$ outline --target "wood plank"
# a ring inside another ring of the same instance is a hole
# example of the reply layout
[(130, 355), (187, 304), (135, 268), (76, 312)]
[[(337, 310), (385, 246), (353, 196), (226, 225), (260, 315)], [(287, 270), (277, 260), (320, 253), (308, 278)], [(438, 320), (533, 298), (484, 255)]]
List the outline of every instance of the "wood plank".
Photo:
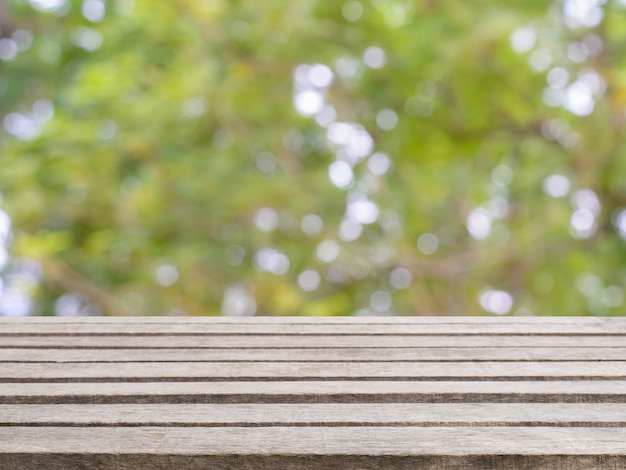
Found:
[(250, 362), (263, 361), (367, 361), (375, 362), (406, 361), (579, 361), (587, 360), (598, 361), (611, 361), (624, 360), (626, 356), (626, 348), (560, 348), (553, 348), (263, 348), (231, 349), (219, 348), (208, 349), (196, 348), (164, 349), (155, 348), (133, 349), (74, 349), (0, 348), (0, 362), (187, 362), (210, 361), (227, 362), (246, 361)]
[(168, 468), (202, 469), (327, 468), (392, 469), (497, 468), (554, 469), (626, 468), (626, 319), (565, 319), (409, 319), (229, 319), (214, 319), (82, 319), (77, 318), (0, 321), (0, 469), (93, 468), (111, 469)]
[(597, 317), (589, 316), (583, 317), (561, 316), (344, 316), (322, 317), (300, 316), (182, 316), (178, 317), (158, 316), (48, 316), (28, 316), (26, 317), (0, 317), (0, 324), (5, 323), (34, 324), (40, 323), (91, 324), (143, 324), (147, 323), (166, 324), (180, 323), (185, 324), (199, 323), (232, 324), (274, 323), (281, 324), (334, 324), (339, 323), (352, 324), (356, 323), (365, 324), (453, 324), (500, 323), (517, 324), (521, 323), (534, 324), (552, 323), (561, 325), (582, 323), (591, 324), (603, 324), (614, 321), (621, 321), (619, 317)]
[(0, 405), (0, 426), (205, 426), (209, 427), (228, 426), (380, 426), (433, 426), (448, 427), (471, 426), (562, 426), (591, 427), (626, 426), (626, 404), (574, 404), (552, 403), (522, 404), (475, 403), (471, 404), (405, 404), (394, 403), (390, 404), (192, 404), (42, 405)]
[(184, 382), (44, 383), (3, 383), (0, 387), (0, 403), (4, 404), (123, 403), (357, 403), (498, 403), (597, 403), (626, 403), (626, 381), (470, 381), (369, 381), (365, 383), (357, 381), (280, 381)]
[(153, 455), (145, 453), (123, 455), (104, 453), (79, 454), (56, 453), (13, 453), (0, 456), (0, 470), (62, 470), (78, 468), (93, 470), (169, 470), (173, 468), (179, 468), (187, 470), (231, 470), (235, 468), (239, 470), (262, 470), (266, 469), (299, 470), (355, 469), (362, 470), (437, 470), (460, 469), (488, 470), (499, 469), (539, 470), (578, 470), (607, 469), (620, 470), (626, 467), (626, 458), (622, 455), (545, 455), (539, 454), (525, 455), (517, 454), (493, 455), (379, 455), (293, 455), (257, 454), (209, 455), (197, 454)]
[(341, 380), (359, 379), (424, 380), (464, 380), (497, 379), (501, 380), (608, 379), (626, 379), (626, 361), (598, 362), (573, 361), (569, 362), (499, 362), (495, 361), (475, 362), (354, 362), (244, 362), (222, 363), (218, 362), (172, 363), (163, 362), (143, 363), (128, 362), (112, 363), (0, 363), (0, 382), (33, 381), (139, 381), (238, 380)]
[(600, 323), (568, 323), (516, 324), (504, 322), (493, 323), (439, 324), (365, 324), (356, 322), (348, 324), (344, 323), (331, 324), (319, 323), (256, 323), (252, 324), (238, 323), (227, 324), (206, 322), (185, 324), (181, 323), (162, 324), (144, 323), (108, 323), (104, 324), (88, 323), (65, 324), (61, 323), (5, 323), (1, 325), (2, 335), (34, 334), (59, 335), (169, 335), (177, 334), (196, 335), (317, 335), (400, 335), (470, 335), (474, 334), (489, 335), (515, 334), (520, 335), (530, 334), (537, 335), (543, 334), (558, 335), (626, 335), (626, 319), (620, 318)]
[(79, 428), (57, 427), (9, 427), (0, 427), (0, 458), (5, 464), (10, 455), (23, 453), (48, 455), (59, 454), (113, 454), (117, 455), (152, 454), (155, 459), (172, 455), (231, 455), (315, 455), (408, 456), (489, 455), (626, 455), (626, 428), (526, 427), (464, 427), (460, 428), (442, 427), (299, 427), (295, 426), (273, 427), (225, 427), (221, 428), (201, 427), (93, 427)]
[(408, 336), (402, 334), (378, 336), (302, 335), (250, 336), (227, 335), (221, 336), (206, 335), (202, 336), (77, 336), (68, 335), (50, 336), (40, 335), (27, 336), (0, 335), (0, 348), (34, 347), (49, 348), (170, 348), (276, 348), (280, 347), (313, 348), (367, 347), (373, 348), (418, 347), (460, 348), (493, 347), (507, 348), (514, 347), (604, 347), (626, 347), (626, 336), (535, 336), (531, 335), (483, 336)]
[[(174, 328), (159, 320), (121, 322), (72, 320), (64, 322), (0, 323), (0, 469), (63, 469), (68, 468), (137, 469), (181, 468), (190, 469), (348, 468), (371, 469), (516, 468), (551, 469), (626, 468), (626, 336), (610, 321), (557, 322), (454, 323), (377, 321), (359, 323), (356, 336), (351, 322), (291, 321), (285, 328), (277, 321), (173, 322)], [(12, 327), (29, 324), (23, 331)]]

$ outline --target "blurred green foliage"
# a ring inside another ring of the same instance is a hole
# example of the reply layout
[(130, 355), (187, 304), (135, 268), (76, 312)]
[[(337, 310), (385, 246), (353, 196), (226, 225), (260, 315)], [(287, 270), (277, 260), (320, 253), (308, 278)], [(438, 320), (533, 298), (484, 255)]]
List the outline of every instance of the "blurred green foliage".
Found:
[(268, 315), (436, 314), (445, 315), (510, 314), (561, 315), (618, 314), (623, 311), (626, 253), (626, 151), (622, 137), (626, 99), (626, 14), (624, 2), (589, 0), (547, 2), (362, 0), (234, 1), (214, 0), (6, 0), (0, 7), (0, 92), (5, 133), (1, 140), (0, 205), (10, 218), (4, 229), (9, 257), (4, 268), (1, 314)]

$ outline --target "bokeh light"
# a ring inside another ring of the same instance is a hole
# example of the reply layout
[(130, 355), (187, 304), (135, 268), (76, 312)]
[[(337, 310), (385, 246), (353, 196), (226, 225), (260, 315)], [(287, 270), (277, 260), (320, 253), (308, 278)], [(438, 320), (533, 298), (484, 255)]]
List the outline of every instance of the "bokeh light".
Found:
[(567, 314), (615, 315), (623, 312), (626, 279), (622, 273), (626, 243), (626, 212), (622, 134), (626, 119), (626, 97), (620, 53), (626, 22), (624, 0), (563, 0), (519, 5), (489, 2), (474, 9), (462, 5), (378, 0), (318, 1), (298, 4), (185, 1), (184, 5), (130, 0), (26, 0), (7, 3), (0, 19), (0, 83), (3, 168), (0, 179), (0, 315), (65, 315), (121, 314), (196, 315), (528, 315)]

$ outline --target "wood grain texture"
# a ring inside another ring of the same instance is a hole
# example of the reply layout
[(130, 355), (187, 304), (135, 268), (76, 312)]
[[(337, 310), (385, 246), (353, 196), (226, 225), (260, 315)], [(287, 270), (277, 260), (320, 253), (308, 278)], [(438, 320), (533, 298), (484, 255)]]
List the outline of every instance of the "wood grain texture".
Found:
[(355, 321), (351, 323), (301, 323), (297, 322), (271, 323), (221, 323), (208, 321), (204, 322), (160, 324), (152, 323), (66, 323), (47, 322), (30, 324), (24, 323), (1, 323), (2, 335), (29, 334), (65, 335), (69, 334), (118, 335), (172, 335), (176, 334), (197, 335), (324, 335), (365, 335), (370, 336), (395, 334), (410, 335), (470, 335), (474, 334), (489, 335), (513, 334), (556, 335), (626, 335), (626, 319), (619, 318), (593, 323), (584, 322), (548, 323), (509, 323), (505, 322), (483, 323), (396, 323), (390, 324), (370, 323), (366, 324)]
[(0, 470), (85, 468), (94, 469), (305, 469), (559, 469), (626, 469), (626, 318), (429, 317), (295, 318), (193, 318), (136, 317), (132, 318), (0, 318)]
[(183, 347), (170, 349), (156, 348), (63, 349), (55, 348), (0, 348), (0, 362), (197, 362), (201, 361), (230, 362), (247, 362), (270, 361), (275, 362), (314, 361), (328, 361), (332, 362), (351, 361), (387, 362), (392, 361), (517, 361), (622, 361), (626, 359), (626, 348), (593, 348), (589, 347), (571, 348), (556, 347), (552, 348), (405, 348), (218, 348), (188, 348)]
[(163, 362), (137, 363), (130, 362), (107, 363), (18, 363), (8, 362), (0, 363), (0, 381), (6, 382), (91, 381), (155, 381), (234, 380), (374, 380), (378, 379), (399, 380), (478, 380), (482, 379), (519, 380), (535, 379), (540, 380), (567, 379), (574, 380), (605, 379), (626, 380), (626, 361), (604, 362), (600, 361), (540, 362), (518, 362), (510, 363), (494, 361), (478, 362), (354, 362), (186, 362), (173, 363)]
[(0, 387), (0, 404), (80, 404), (153, 403), (159, 404), (172, 403), (410, 403), (626, 403), (626, 381), (427, 381), (274, 381), (240, 382), (171, 382), (37, 383), (3, 383)]
[(352, 324), (463, 324), (478, 324), (482, 323), (493, 324), (499, 323), (516, 324), (520, 323), (529, 324), (601, 324), (624, 321), (622, 317), (590, 317), (552, 316), (516, 316), (510, 317), (488, 316), (360, 316), (343, 316), (323, 317), (301, 316), (215, 316), (211, 317), (185, 316), (174, 317), (170, 316), (129, 316), (125, 317), (99, 316), (82, 317), (78, 316), (29, 316), (27, 317), (0, 317), (0, 323), (37, 324), (45, 323), (66, 324), (168, 324), (182, 323), (187, 324), (197, 323), (226, 324), (252, 324), (265, 323), (288, 324), (335, 324), (339, 323)]
[(282, 456), (297, 455), (320, 456), (438, 456), (441, 460), (449, 456), (474, 455), (513, 455), (626, 456), (626, 428), (536, 427), (421, 427), (417, 426), (397, 427), (305, 427), (291, 426), (269, 427), (124, 427), (31, 427), (9, 426), (0, 428), (0, 455), (7, 456), (27, 453), (53, 456), (57, 454), (108, 454), (125, 455), (152, 454), (155, 460), (164, 455), (217, 455), (226, 458), (230, 455), (267, 455)]
[(91, 469), (104, 470), (117, 469), (121, 470), (136, 469), (167, 470), (178, 468), (188, 470), (261, 470), (265, 469), (298, 470), (324, 470), (333, 469), (364, 470), (445, 470), (459, 469), (466, 470), (499, 470), (504, 469), (527, 470), (623, 470), (626, 466), (626, 460), (623, 455), (532, 455), (517, 454), (495, 455), (491, 454), (475, 455), (321, 455), (293, 455), (254, 454), (204, 455), (159, 454), (141, 453), (137, 454), (67, 453), (13, 453), (5, 456), (0, 461), (0, 470), (42, 470)]
[(0, 405), (0, 426), (178, 426), (210, 427), (229, 426), (247, 427), (270, 426), (414, 426), (447, 427), (531, 426), (622, 427), (626, 426), (626, 404), (574, 404), (552, 403), (524, 404), (515, 403), (409, 404), (396, 403), (386, 404), (332, 404), (147, 404), (87, 405)]
[(567, 347), (571, 348), (586, 347), (615, 347), (626, 348), (626, 336), (585, 335), (579, 336), (571, 336), (503, 335), (499, 336), (481, 335), (464, 336), (458, 335), (417, 336), (395, 335), (364, 336), (360, 335), (270, 335), (266, 336), (244, 335), (202, 335), (198, 336), (180, 335), (124, 336), (114, 335), (110, 336), (66, 335), (0, 335), (0, 348), (12, 347), (45, 348), (210, 348), (273, 348), (286, 347), (297, 348), (346, 347), (385, 348), (408, 347), (465, 347), (469, 348), (486, 347), (508, 348), (513, 347), (535, 348), (542, 347)]

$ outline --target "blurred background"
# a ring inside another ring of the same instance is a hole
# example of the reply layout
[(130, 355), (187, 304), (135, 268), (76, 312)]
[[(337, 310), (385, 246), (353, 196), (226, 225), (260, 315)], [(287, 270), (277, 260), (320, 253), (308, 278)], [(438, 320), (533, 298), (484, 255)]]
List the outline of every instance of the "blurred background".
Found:
[(626, 277), (626, 149), (623, 136), (626, 101), (626, 0), (491, 1), (434, 0), (166, 0), (0, 0), (0, 195), (0, 315), (618, 315), (624, 312)]

